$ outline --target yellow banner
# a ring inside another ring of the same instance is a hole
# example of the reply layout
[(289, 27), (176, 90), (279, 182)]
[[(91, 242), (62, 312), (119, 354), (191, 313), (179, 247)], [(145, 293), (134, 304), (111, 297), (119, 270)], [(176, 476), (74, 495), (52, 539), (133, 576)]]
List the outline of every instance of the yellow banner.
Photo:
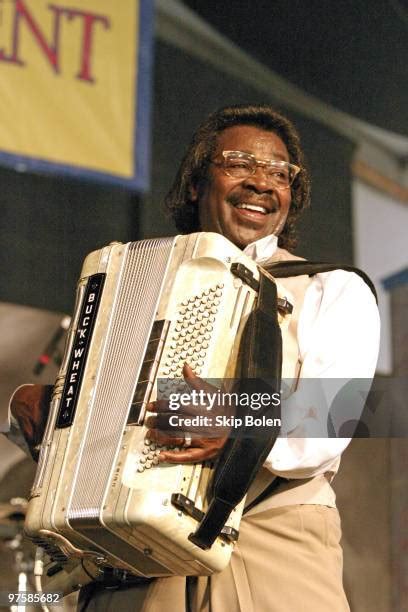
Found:
[[(47, 164), (58, 165), (51, 170), (76, 174), (105, 175), (141, 186), (139, 167), (145, 175), (146, 165), (145, 160), (138, 160), (137, 155), (146, 156), (148, 103), (142, 98), (147, 96), (149, 62), (146, 51), (150, 46), (145, 34), (150, 33), (150, 0), (8, 0), (0, 2), (0, 152), (0, 161), (11, 162), (16, 155), (22, 165), (46, 168)], [(140, 143), (142, 151), (135, 148), (136, 140)], [(141, 35), (143, 39), (142, 54), (140, 50)]]

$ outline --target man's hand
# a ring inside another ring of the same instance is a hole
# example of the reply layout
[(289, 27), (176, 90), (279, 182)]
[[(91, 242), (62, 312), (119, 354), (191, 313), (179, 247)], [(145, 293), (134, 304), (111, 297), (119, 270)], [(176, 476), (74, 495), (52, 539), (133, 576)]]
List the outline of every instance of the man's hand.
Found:
[[(161, 445), (172, 446), (185, 446), (188, 440), (188, 447), (178, 451), (162, 451), (159, 456), (160, 462), (177, 463), (197, 463), (216, 457), (227, 441), (230, 428), (213, 425), (215, 417), (220, 411), (220, 407), (214, 405), (210, 412), (207, 405), (195, 405), (181, 406), (176, 411), (170, 410), (168, 400), (159, 400), (148, 405), (149, 412), (153, 412), (156, 416), (149, 416), (146, 420), (146, 425), (150, 428), (147, 434), (149, 439)], [(191, 389), (196, 391), (214, 394), (218, 390), (197, 376), (187, 363), (183, 368), (183, 375), (186, 382)], [(190, 419), (197, 416), (202, 417), (200, 425), (196, 426), (184, 424), (184, 418)], [(169, 422), (170, 417), (176, 416), (180, 426), (171, 426)]]
[(38, 446), (41, 444), (45, 429), (48, 416), (53, 388), (51, 385), (25, 385), (17, 389), (12, 397), (10, 405), (11, 413), (17, 421), (26, 441), (33, 459), (38, 462), (39, 451)]

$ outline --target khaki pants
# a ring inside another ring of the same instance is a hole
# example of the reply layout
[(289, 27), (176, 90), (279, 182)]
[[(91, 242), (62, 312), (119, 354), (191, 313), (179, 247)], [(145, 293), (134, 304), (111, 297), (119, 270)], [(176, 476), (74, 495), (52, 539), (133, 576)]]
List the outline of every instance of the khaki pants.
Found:
[[(339, 543), (341, 534), (339, 515), (336, 509), (317, 505), (299, 505), (269, 509), (244, 517), (241, 523), (239, 542), (235, 549), (231, 563), (224, 571), (213, 576), (187, 579), (178, 577), (158, 579), (147, 587), (113, 591), (95, 589), (86, 608), (86, 612), (131, 612), (166, 612), (170, 610), (177, 612), (348, 612), (349, 608), (342, 586), (342, 551)], [(81, 598), (84, 603), (85, 592)]]

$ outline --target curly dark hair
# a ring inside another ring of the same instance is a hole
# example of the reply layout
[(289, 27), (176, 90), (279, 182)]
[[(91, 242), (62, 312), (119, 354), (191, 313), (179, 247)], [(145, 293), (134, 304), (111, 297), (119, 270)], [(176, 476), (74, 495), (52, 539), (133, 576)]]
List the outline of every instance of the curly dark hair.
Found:
[(285, 144), (289, 154), (290, 162), (298, 165), (301, 169), (291, 187), (292, 198), (288, 216), (284, 228), (279, 236), (278, 243), (282, 248), (293, 249), (297, 244), (296, 221), (302, 210), (310, 204), (310, 183), (309, 174), (306, 167), (298, 133), (292, 123), (286, 118), (275, 111), (269, 105), (233, 105), (221, 109), (211, 114), (199, 127), (195, 133), (170, 190), (164, 200), (165, 207), (169, 210), (178, 230), (183, 233), (191, 233), (200, 230), (198, 207), (191, 199), (192, 188), (197, 188), (199, 183), (207, 178), (210, 161), (215, 151), (218, 135), (227, 128), (238, 125), (249, 125), (273, 132), (278, 135)]

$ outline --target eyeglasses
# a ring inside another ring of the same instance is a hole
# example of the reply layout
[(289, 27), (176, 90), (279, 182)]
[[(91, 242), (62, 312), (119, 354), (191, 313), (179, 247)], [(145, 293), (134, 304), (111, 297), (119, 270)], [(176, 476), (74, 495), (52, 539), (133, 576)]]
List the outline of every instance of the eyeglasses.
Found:
[(223, 160), (219, 161), (213, 160), (212, 163), (222, 168), (223, 172), (230, 177), (244, 179), (252, 175), (254, 175), (258, 166), (262, 167), (267, 178), (279, 189), (288, 189), (292, 184), (295, 178), (300, 171), (299, 167), (286, 161), (272, 160), (257, 160), (254, 155), (240, 151), (222, 151)]

